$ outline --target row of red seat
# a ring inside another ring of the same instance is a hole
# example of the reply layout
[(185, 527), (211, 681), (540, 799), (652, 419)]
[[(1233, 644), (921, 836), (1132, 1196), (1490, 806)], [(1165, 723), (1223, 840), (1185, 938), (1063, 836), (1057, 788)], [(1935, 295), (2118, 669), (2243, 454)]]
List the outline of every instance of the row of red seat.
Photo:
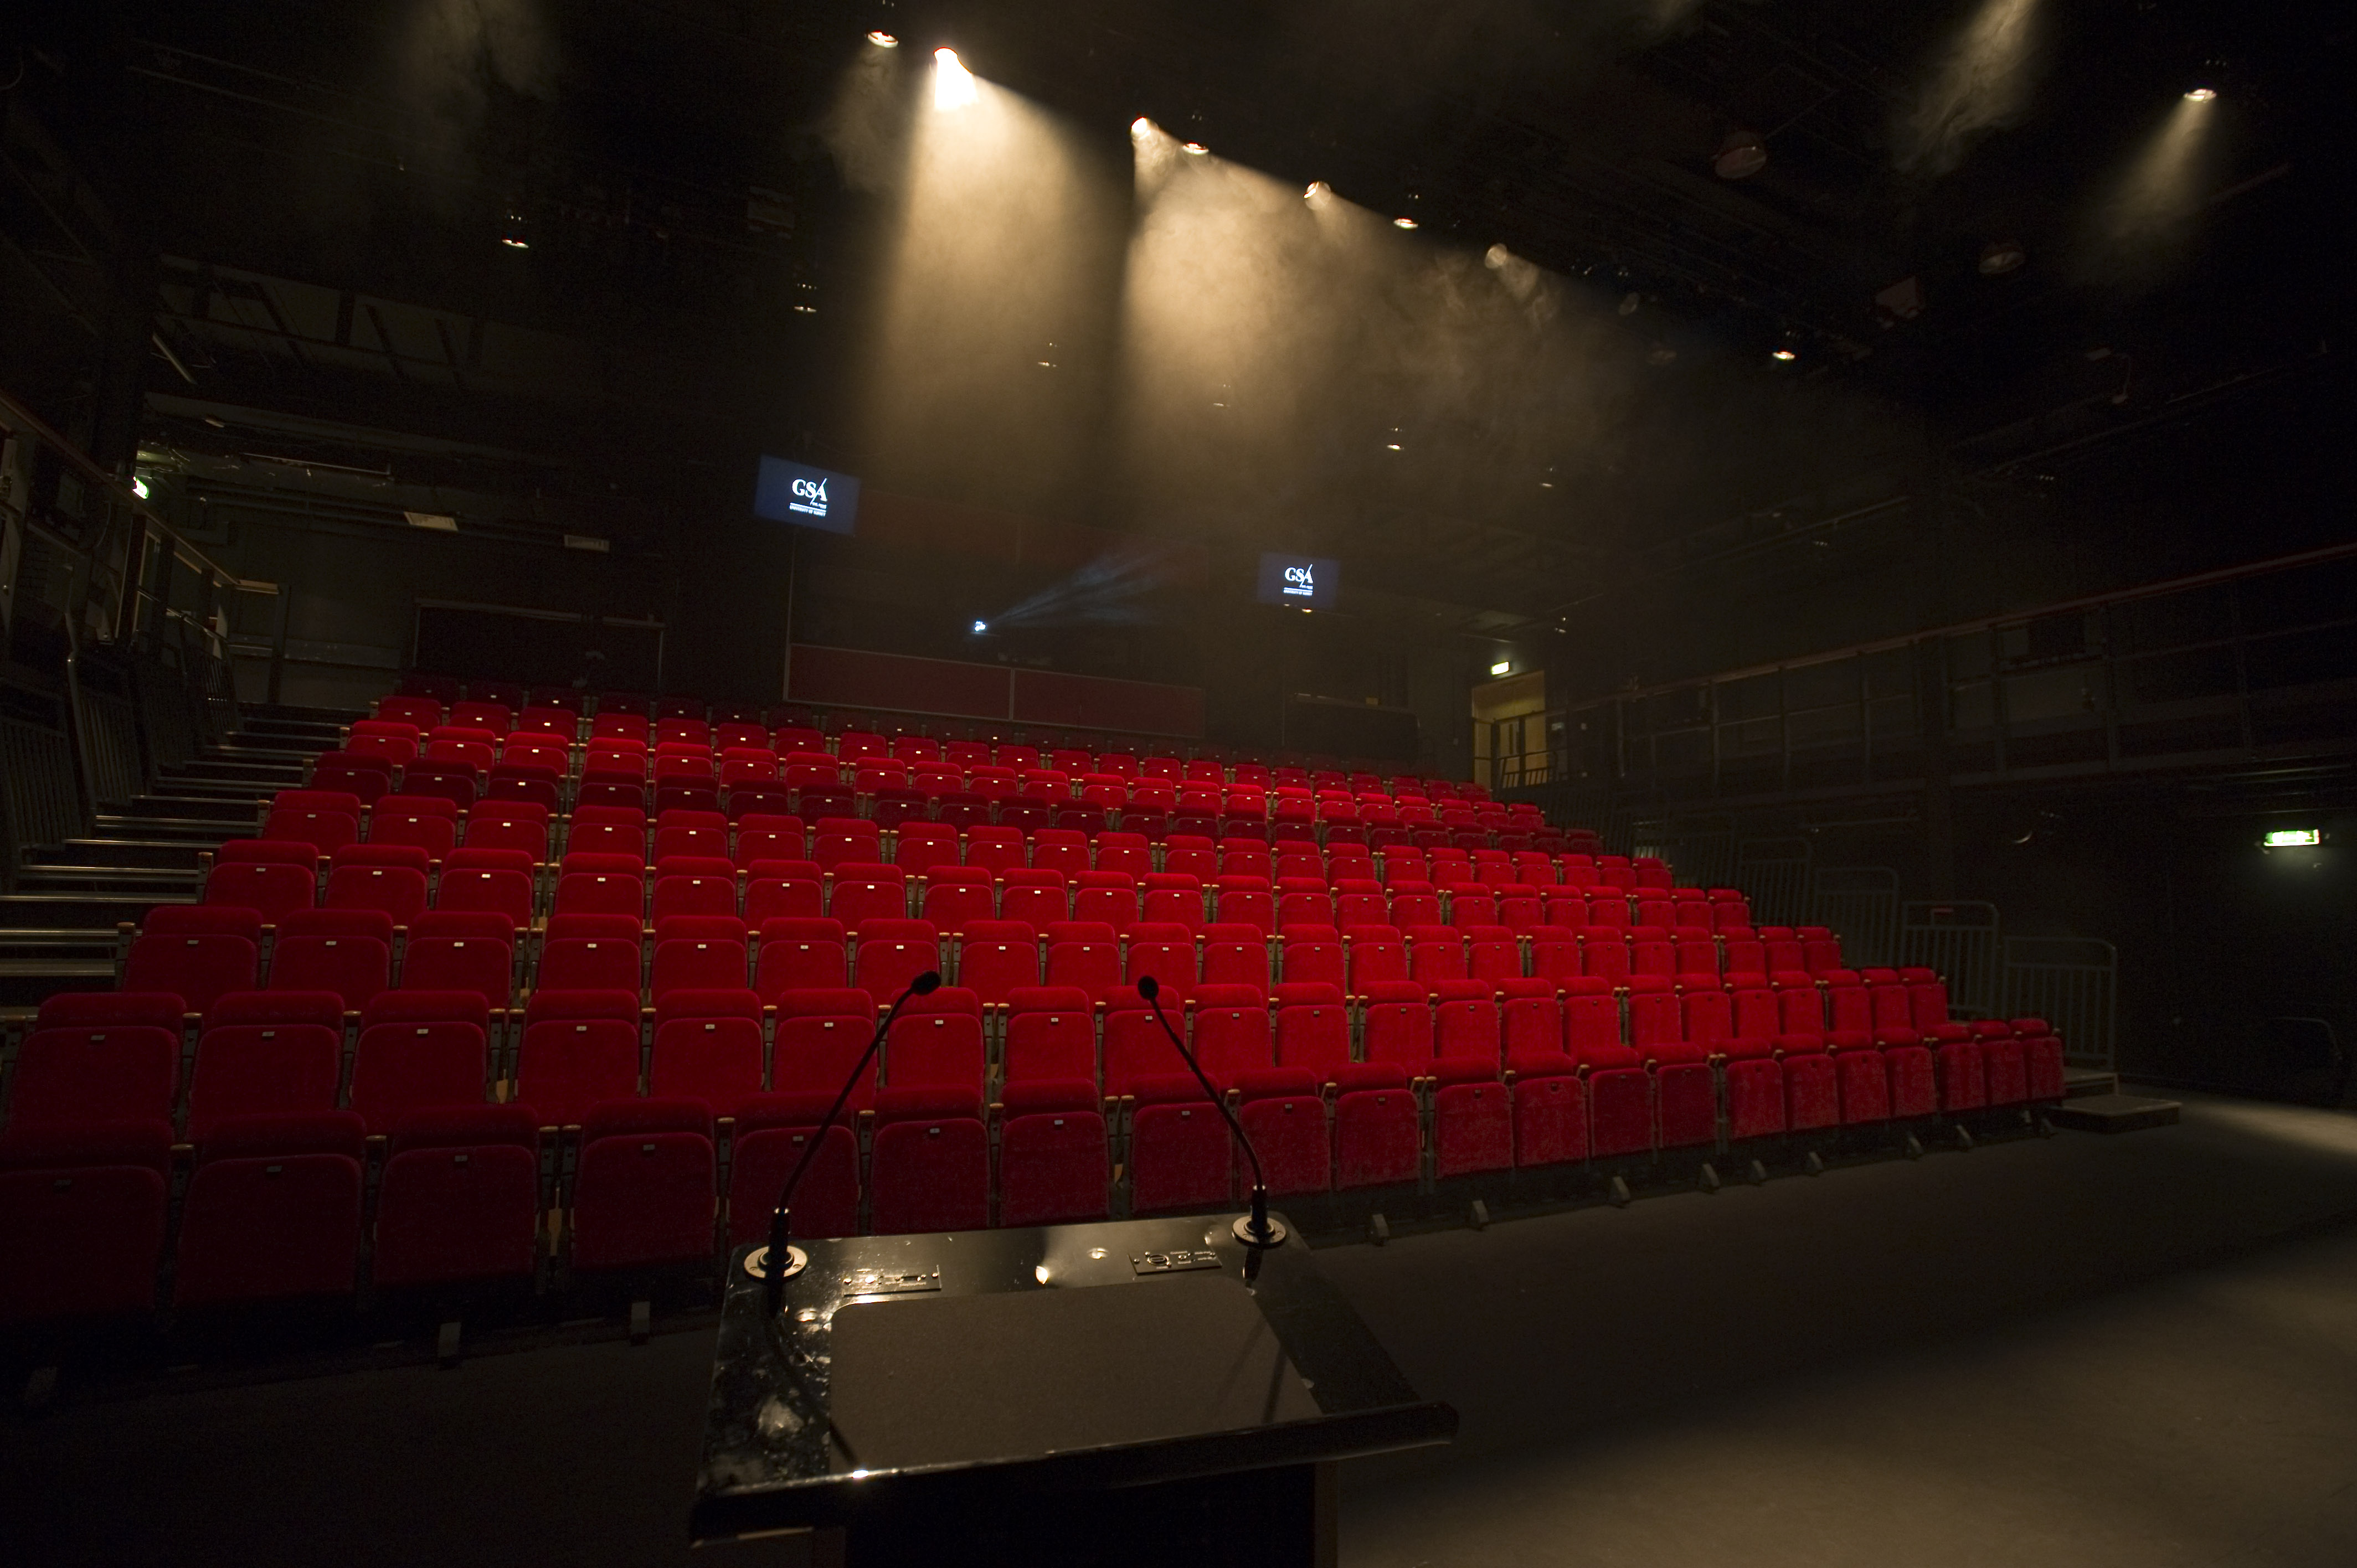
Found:
[[(888, 991), (814, 983), (763, 994), (723, 972), (641, 998), (635, 970), (607, 974), (586, 961), (531, 993), (512, 1055), (504, 1043), (503, 1008), (485, 996), (485, 983), (504, 992), (509, 974), (473, 975), (417, 953), (404, 984), (354, 1000), (332, 989), (236, 990), (200, 999), (202, 1026), (184, 1118), (192, 1138), (222, 1115), (349, 1105), (382, 1133), (392, 1117), (419, 1106), (521, 1097), (551, 1122), (573, 1122), (597, 1100), (639, 1092), (700, 1095), (724, 1116), (763, 1090), (819, 1090), (841, 1082)], [(1950, 1026), (1936, 983), (1892, 980), (1889, 984), (1734, 991), (1639, 985), (1620, 996), (1601, 980), (1379, 982), (1356, 1000), (1328, 982), (1212, 983), (1168, 989), (1165, 1013), (1219, 1080), (1275, 1066), (1329, 1072), (1356, 1061), (1388, 1063), (1419, 1074), (1437, 1058), (1485, 1058), (1496, 1065), (1533, 1055), (1685, 1049), (1718, 1056), (1729, 1039), (1934, 1035)], [(1111, 1097), (1131, 1093), (1135, 1079), (1172, 1067), (1167, 1038), (1137, 989), (1028, 983), (1011, 988), (994, 1014), (976, 988), (946, 984), (905, 1010), (854, 1105), (864, 1108), (877, 1086), (970, 1088), (1042, 1078), (1085, 1079)], [(43, 1015), (105, 1017), (106, 1027), (37, 1028), (21, 1050), (7, 1124), (181, 1118), (181, 1015), (199, 1000), (177, 992), (135, 991), (60, 1002)], [(507, 961), (498, 943), (478, 944), (493, 967)], [(597, 944), (634, 961), (629, 943)], [(358, 1029), (347, 1061), (346, 1018)]]
[[(738, 816), (675, 808), (661, 812), (651, 835), (642, 811), (621, 807), (584, 807), (559, 820), (537, 804), (485, 800), (466, 811), (439, 797), (385, 796), (368, 808), (348, 791), (282, 791), (261, 817), (264, 840), (307, 843), (323, 854), (364, 841), (418, 845), (436, 863), (458, 846), (523, 849), (536, 864), (548, 860), (561, 833), (563, 850), (630, 854), (648, 866), (680, 854), (727, 859), (743, 867), (759, 859), (813, 859), (829, 870), (841, 862), (889, 863), (912, 875), (949, 865), (981, 865), (996, 871), (1025, 865), (1065, 871), (1183, 872), (1206, 877), (1219, 874), (1487, 883), (1673, 891), (1670, 869), (1659, 860), (1482, 847), (1334, 844), (1251, 835), (1146, 834), (910, 821), (890, 827), (866, 818), (821, 818), (812, 829), (793, 813)], [(1740, 899), (1733, 889), (1689, 889), (1676, 897)]]
[[(425, 908), (500, 907), (521, 925), (570, 910), (741, 916), (755, 924), (770, 914), (832, 914), (855, 928), (866, 917), (920, 915), (953, 932), (974, 918), (1021, 918), (1039, 927), (1067, 918), (1103, 919), (1124, 929), (1140, 919), (1251, 923), (1265, 932), (1293, 924), (1502, 927), (1522, 934), (1544, 926), (1621, 928), (1798, 946), (1788, 961), (1734, 961), (1729, 968), (1766, 971), (1837, 966), (1837, 944), (1821, 928), (1751, 929), (1740, 897), (1705, 898), (1700, 889), (1648, 893), (1495, 883), (1277, 877), (1231, 872), (1205, 878), (1189, 872), (1063, 871), (1051, 867), (933, 865), (913, 877), (895, 865), (758, 858), (744, 869), (717, 855), (670, 855), (647, 868), (632, 854), (574, 851), (548, 876), (521, 850), (471, 847), (448, 850), (437, 872), (428, 846), (379, 842), (341, 846), (328, 855), (324, 884), (317, 847), (292, 840), (228, 841), (200, 883), (202, 902), (254, 908), (271, 923), (285, 911), (312, 906), (382, 908), (403, 925)], [(483, 903), (477, 889), (503, 888), (500, 902)]]
[(533, 803), (549, 813), (586, 806), (724, 811), (731, 819), (752, 813), (870, 818), (885, 828), (910, 820), (1099, 832), (1111, 826), (1159, 838), (1168, 832), (1248, 833), (1284, 842), (1564, 849), (1577, 843), (1529, 813), (1501, 808), (1452, 813), (1406, 806), (1360, 807), (1228, 798), (1186, 800), (1183, 788), (1150, 782), (1026, 793), (1018, 786), (1002, 791), (931, 788), (826, 784), (725, 777), (700, 762), (671, 769), (660, 758), (651, 775), (634, 762), (625, 769), (588, 768), (576, 779), (548, 762), (499, 760), (485, 769), (463, 757), (397, 763), (389, 757), (343, 750), (321, 755), (310, 768), (311, 787), (350, 793), (368, 803), (394, 791), (448, 800), (463, 809), (480, 799)]
[[(720, 1197), (731, 1244), (758, 1235), (780, 1176), (814, 1135), (825, 1144), (795, 1208), (805, 1234), (883, 1233), (1104, 1219), (1120, 1189), (1131, 1212), (1184, 1211), (1232, 1204), (1239, 1175), (1225, 1129), (1189, 1076), (1142, 1073), (1114, 1123), (1086, 1079), (1012, 1079), (995, 1118), (970, 1087), (934, 1083), (877, 1091), (866, 1150), (847, 1124), (819, 1130), (826, 1093), (749, 1096), (738, 1103), (725, 1186), (710, 1103), (693, 1098), (603, 1099), (585, 1110), (565, 1199), (572, 1266), (588, 1272), (711, 1262)], [(1714, 1059), (1690, 1047), (1605, 1046), (1512, 1057), (1441, 1057), (1417, 1077), (1388, 1062), (1244, 1069), (1235, 1075), (1239, 1111), (1279, 1199), (1720, 1145), (2059, 1099), (2061, 1049), (2039, 1020), (1912, 1031), (1730, 1039)], [(360, 1111), (310, 1110), (222, 1115), (199, 1133), (176, 1255), (173, 1302), (198, 1309), (351, 1290), (361, 1251), (365, 1118)], [(0, 1136), (0, 1321), (146, 1309), (165, 1238), (168, 1135), (137, 1121), (40, 1122)], [(379, 1288), (445, 1287), (532, 1273), (547, 1202), (533, 1111), (440, 1102), (397, 1111), (376, 1197), (372, 1278)], [(222, 1056), (267, 1052), (253, 1026), (222, 1021), (200, 1040), (199, 1078)], [(66, 1007), (36, 1037), (64, 1034)]]
[(891, 761), (909, 767), (940, 762), (957, 768), (1056, 769), (1071, 775), (1098, 774), (1121, 778), (1333, 789), (1437, 800), (1487, 800), (1483, 786), (1423, 776), (1323, 768), (1152, 752), (940, 738), (847, 728), (830, 736), (813, 725), (680, 716), (650, 720), (642, 714), (605, 711), (585, 720), (577, 711), (552, 704), (517, 710), (497, 703), (457, 703), (447, 708), (431, 699), (397, 696), (380, 700), (371, 719), (349, 725), (348, 736), (382, 735), (422, 743), (446, 730), (485, 738), (496, 746), (511, 740), (549, 740), (569, 748), (635, 742), (646, 751), (668, 745), (699, 748), (714, 756), (735, 750), (832, 757), (845, 768), (867, 761)]
[[(658, 914), (648, 943), (637, 879), (576, 872), (588, 888), (549, 918), (532, 944), (507, 909), (410, 908), (403, 924), (379, 904), (282, 910), (273, 929), (267, 974), (273, 988), (336, 990), (354, 1008), (393, 983), (396, 948), (409, 983), (475, 988), (503, 1009), (518, 988), (597, 986), (662, 994), (672, 989), (751, 985), (768, 999), (785, 990), (856, 982), (890, 993), (927, 969), (946, 972), (997, 1005), (1018, 985), (1071, 983), (1101, 996), (1152, 973), (1180, 993), (1199, 983), (1319, 982), (1363, 997), (1380, 983), (1535, 980), (1556, 991), (1592, 983), (1610, 991), (1867, 993), (1867, 981), (1839, 966), (1836, 941), (1623, 927), (1549, 928), (1299, 924), (1282, 927), (1273, 944), (1264, 925), (1238, 922), (1042, 920), (969, 918), (952, 940), (931, 919), (905, 918), (897, 884), (874, 885), (888, 899), (849, 931), (834, 916), (778, 914), (751, 926), (736, 914)], [(204, 998), (254, 986), (264, 972), (264, 912), (241, 905), (159, 906), (124, 952), (125, 985)], [(1926, 971), (1891, 978), (1892, 994), (1944, 994)], [(412, 868), (349, 866), (346, 873), (410, 876), (412, 899), (422, 895), (422, 875)], [(815, 884), (778, 883), (781, 897), (801, 886), (815, 908)], [(592, 892), (607, 895), (607, 908), (589, 908)], [(1764, 968), (1769, 954), (1788, 967)]]

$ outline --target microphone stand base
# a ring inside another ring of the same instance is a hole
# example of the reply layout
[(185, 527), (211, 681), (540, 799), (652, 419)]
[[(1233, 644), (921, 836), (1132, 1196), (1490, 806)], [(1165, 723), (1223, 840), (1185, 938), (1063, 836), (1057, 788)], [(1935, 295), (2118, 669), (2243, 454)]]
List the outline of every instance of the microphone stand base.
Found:
[[(741, 1266), (749, 1276), (758, 1281), (768, 1279), (767, 1262), (769, 1249), (765, 1246), (753, 1249), (743, 1258)], [(808, 1265), (808, 1255), (798, 1246), (789, 1245), (781, 1279), (791, 1279), (803, 1272)]]
[(1252, 1219), (1248, 1214), (1238, 1218), (1232, 1226), (1232, 1232), (1239, 1242), (1249, 1247), (1271, 1247), (1282, 1244), (1286, 1239), (1287, 1232), (1283, 1223), (1273, 1218), (1267, 1220), (1265, 1234), (1255, 1235), (1252, 1229)]

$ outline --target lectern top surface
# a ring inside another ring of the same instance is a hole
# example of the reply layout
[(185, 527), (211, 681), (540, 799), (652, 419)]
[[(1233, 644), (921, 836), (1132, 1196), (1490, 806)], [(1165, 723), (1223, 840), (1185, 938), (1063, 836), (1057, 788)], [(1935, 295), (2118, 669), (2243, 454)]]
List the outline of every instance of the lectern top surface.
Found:
[(986, 1486), (991, 1494), (1131, 1485), (1342, 1457), (1447, 1440), (1454, 1412), (1420, 1401), (1299, 1240), (1254, 1252), (1234, 1240), (1227, 1215), (1027, 1229), (803, 1241), (810, 1266), (787, 1284), (784, 1312), (771, 1319), (741, 1253), (730, 1262), (693, 1530), (699, 1540), (844, 1521), (901, 1499)]
[(1315, 1418), (1322, 1413), (1247, 1291), (1219, 1273), (1189, 1273), (1163, 1280), (1151, 1288), (896, 1297), (848, 1305), (836, 1314), (833, 1335), (832, 1418), (837, 1444), (864, 1468), (894, 1470), (1179, 1438)]

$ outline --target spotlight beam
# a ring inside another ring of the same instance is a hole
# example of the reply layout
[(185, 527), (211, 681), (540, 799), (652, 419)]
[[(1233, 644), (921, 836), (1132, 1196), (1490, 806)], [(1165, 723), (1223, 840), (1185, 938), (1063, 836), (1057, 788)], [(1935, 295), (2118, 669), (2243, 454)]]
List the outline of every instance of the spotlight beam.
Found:
[(974, 103), (977, 97), (974, 81), (953, 49), (944, 47), (935, 50), (934, 107), (940, 111), (950, 111)]

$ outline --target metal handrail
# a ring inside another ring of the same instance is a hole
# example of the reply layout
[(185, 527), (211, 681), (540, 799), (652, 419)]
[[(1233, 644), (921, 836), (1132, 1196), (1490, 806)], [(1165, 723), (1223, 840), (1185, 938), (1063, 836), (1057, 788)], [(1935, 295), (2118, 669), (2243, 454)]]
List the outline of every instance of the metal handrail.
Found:
[(63, 460), (87, 480), (102, 487), (116, 502), (171, 543), (175, 559), (204, 574), (207, 579), (247, 592), (275, 592), (275, 585), (244, 580), (204, 553), (168, 521), (161, 512), (64, 437), (18, 399), (0, 390), (0, 419), (29, 434), (58, 453)]
[(1651, 685), (1600, 692), (1576, 698), (1567, 697), (1548, 711), (1561, 714), (1614, 702), (1707, 687), (1766, 674), (1835, 662), (1860, 655), (1906, 648), (1929, 640), (2023, 625), (2050, 617), (2165, 596), (2356, 556), (2357, 540), (2094, 595), (1856, 643), (1799, 656)]

